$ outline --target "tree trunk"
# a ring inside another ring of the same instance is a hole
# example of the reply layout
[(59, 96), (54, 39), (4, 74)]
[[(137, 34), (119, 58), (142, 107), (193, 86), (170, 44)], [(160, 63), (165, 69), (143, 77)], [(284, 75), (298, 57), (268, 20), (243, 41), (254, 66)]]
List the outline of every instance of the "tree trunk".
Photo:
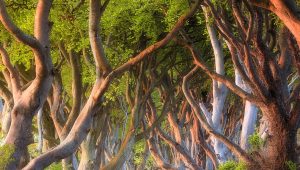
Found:
[(261, 108), (263, 113), (263, 114), (267, 116), (268, 126), (268, 136), (266, 140), (265, 147), (261, 153), (263, 159), (261, 163), (261, 168), (266, 169), (273, 169), (275, 170), (286, 169), (286, 162), (290, 160), (294, 162), (293, 157), (291, 156), (295, 155), (295, 146), (296, 142), (295, 138), (296, 134), (296, 131), (293, 132), (287, 123), (285, 119), (275, 103), (270, 103), (269, 105)]
[[(248, 101), (245, 101), (244, 115), (243, 118), (242, 129), (240, 139), (240, 144), (241, 148), (245, 150), (249, 149), (249, 146), (248, 137), (254, 133), (257, 118), (257, 114), (258, 110), (256, 106), (252, 103)], [(235, 69), (235, 81), (237, 85), (246, 91), (250, 93), (251, 91), (247, 86), (247, 85), (242, 79), (237, 69)]]
[(37, 115), (37, 119), (38, 131), (38, 145), (37, 149), (40, 154), (42, 153), (43, 145), (43, 132), (42, 119), (42, 115), (43, 113), (42, 108), (40, 108)]
[(91, 94), (85, 105), (82, 109), (67, 137), (60, 145), (49, 151), (32, 160), (24, 169), (43, 168), (58, 160), (66, 157), (70, 155), (77, 149), (79, 145), (85, 138), (87, 134), (91, 124), (96, 105), (99, 104), (100, 99), (108, 88), (110, 84), (114, 79), (116, 77), (121, 75), (130, 68), (143, 60), (143, 59), (154, 51), (164, 46), (172, 40), (172, 39), (184, 24), (186, 20), (192, 16), (198, 9), (200, 1), (196, 1), (191, 10), (184, 15), (179, 18), (177, 22), (173, 28), (166, 36), (166, 37), (154, 44), (148, 47), (136, 56), (132, 58), (127, 62), (122, 65), (110, 73), (106, 76), (102, 78), (98, 77), (91, 92)]
[[(29, 157), (28, 156), (27, 146), (33, 142), (32, 129), (32, 120), (34, 116), (44, 103), (51, 87), (53, 66), (50, 56), (49, 34), (50, 30), (48, 17), (49, 15), (52, 2), (51, 0), (39, 0), (37, 5), (34, 26), (34, 37), (25, 34), (12, 22), (6, 10), (6, 5), (4, 1), (0, 0), (0, 19), (5, 28), (19, 41), (30, 47), (34, 53), (36, 77), (29, 86), (25, 90), (21, 90), (20, 85), (14, 71), (10, 68), (10, 75), (12, 78), (12, 87), (14, 103), (14, 106), (11, 113), (11, 125), (5, 140), (5, 144), (13, 145), (15, 150), (11, 160), (7, 166), (7, 169), (19, 169), (27, 163)], [(7, 56), (2, 54), (2, 57), (7, 61), (6, 65), (9, 66), (9, 60)]]
[(5, 140), (5, 144), (9, 144), (14, 145), (15, 152), (13, 155), (14, 161), (10, 162), (10, 163), (7, 167), (7, 169), (18, 169), (26, 165), (29, 160), (29, 156), (28, 152), (27, 147), (29, 144), (33, 143), (32, 128), (32, 121), (33, 115), (28, 115), (25, 113), (29, 113), (21, 106), (25, 104), (22, 101), (18, 103), (22, 105), (18, 107), (14, 107), (12, 111), (12, 120), (11, 125), (9, 131)]
[(276, 0), (270, 0), (269, 6), (267, 7), (279, 17), (285, 25), (291, 32), (294, 35), (298, 45), (300, 48), (300, 37), (299, 30), (300, 32), (300, 27), (299, 10), (297, 9), (297, 5), (295, 1), (293, 0), (288, 1)]
[[(81, 151), (82, 149), (80, 163), (78, 169), (81, 170), (91, 169), (92, 170), (94, 167), (95, 151), (95, 147), (92, 146), (94, 145), (91, 145), (88, 141), (84, 141), (81, 145)], [(90, 134), (86, 137), (89, 138)]]
[[(105, 136), (101, 136), (101, 132), (105, 130), (104, 128), (107, 123), (106, 123), (108, 115), (102, 112), (104, 111), (101, 109), (94, 118), (92, 127), (86, 138), (81, 145), (81, 156), (80, 163), (78, 168), (79, 170), (83, 170), (90, 169), (88, 170), (96, 169), (99, 167), (99, 163), (97, 167), (96, 165), (96, 150), (99, 149), (96, 145), (98, 137), (107, 137)], [(102, 140), (104, 139), (99, 139)]]
[(1, 117), (1, 127), (2, 133), (3, 131), (6, 135), (8, 132), (10, 127), (11, 121), (11, 111), (13, 106), (14, 105), (10, 102), (5, 101), (4, 106), (2, 110)]
[[(221, 120), (223, 116), (223, 110), (225, 102), (227, 95), (227, 90), (226, 86), (222, 83), (215, 80), (213, 80), (213, 104), (212, 119), (213, 127), (217, 132), (222, 133), (222, 125)], [(225, 73), (224, 60), (224, 56), (221, 45), (214, 28), (209, 22), (209, 18), (207, 10), (203, 6), (203, 10), (205, 14), (206, 20), (206, 24), (214, 54), (215, 62), (215, 70), (217, 74), (224, 75)], [(212, 137), (213, 141), (213, 145), (216, 155), (218, 155), (219, 162), (223, 163), (224, 162), (228, 159), (228, 150), (224, 144), (218, 140)]]
[(244, 116), (243, 121), (241, 134), (240, 139), (240, 145), (242, 149), (247, 150), (249, 149), (249, 144), (248, 140), (249, 136), (253, 134), (255, 130), (255, 127), (257, 118), (257, 114), (258, 110), (256, 106), (250, 102), (248, 101), (246, 101), (245, 104)]

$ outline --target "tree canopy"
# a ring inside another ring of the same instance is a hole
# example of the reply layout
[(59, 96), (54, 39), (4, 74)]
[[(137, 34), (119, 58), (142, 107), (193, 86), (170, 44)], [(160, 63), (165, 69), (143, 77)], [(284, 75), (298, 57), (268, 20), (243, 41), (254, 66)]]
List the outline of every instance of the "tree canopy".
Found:
[(298, 169), (300, 165), (298, 131), (300, 116), (299, 78), (300, 70), (300, 30), (299, 1), (269, 0), (228, 0), (224, 1), (206, 0), (71, 0), (28, 0), (20, 2), (13, 0), (0, 0), (0, 52), (1, 56), (0, 73), (0, 145), (0, 169), (112, 169), (209, 169)]

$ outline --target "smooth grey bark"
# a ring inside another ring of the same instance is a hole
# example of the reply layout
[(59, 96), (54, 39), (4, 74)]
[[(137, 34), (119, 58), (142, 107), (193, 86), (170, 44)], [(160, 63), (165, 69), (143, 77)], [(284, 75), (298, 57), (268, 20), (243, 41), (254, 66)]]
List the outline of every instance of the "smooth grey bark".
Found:
[(1, 127), (2, 133), (3, 131), (6, 135), (8, 132), (10, 127), (11, 121), (11, 111), (13, 106), (12, 102), (7, 101), (9, 102), (5, 102), (2, 110), (1, 117)]
[(140, 66), (139, 75), (136, 84), (135, 93), (134, 106), (131, 111), (130, 124), (128, 131), (125, 137), (120, 146), (120, 148), (117, 154), (110, 160), (108, 164), (101, 168), (99, 169), (103, 170), (107, 170), (118, 169), (122, 168), (129, 159), (131, 154), (132, 154), (132, 150), (136, 140), (135, 134), (138, 127), (140, 120), (140, 116), (141, 118), (143, 111), (141, 110), (143, 103), (144, 105), (142, 98), (142, 80), (144, 77), (144, 65), (142, 62)]
[(44, 108), (41, 107), (38, 112), (37, 114), (37, 118), (38, 132), (38, 144), (37, 149), (40, 154), (42, 153), (43, 145), (43, 127), (42, 123), (43, 117), (42, 119), (43, 111), (42, 109)]
[[(107, 115), (105, 113), (103, 114), (98, 113), (96, 117), (94, 119), (93, 124), (90, 131), (87, 136), (85, 140), (82, 142), (81, 147), (81, 156), (80, 162), (78, 168), (80, 170), (93, 169), (97, 169), (99, 166), (100, 165), (96, 166), (96, 156), (97, 146), (96, 144), (98, 139), (103, 131), (105, 131), (108, 129), (105, 129), (105, 123), (103, 124), (106, 120)], [(99, 113), (104, 111), (100, 109)]]
[[(252, 103), (248, 101), (245, 101), (243, 121), (242, 124), (242, 128), (240, 138), (240, 145), (244, 150), (248, 150), (250, 146), (249, 145), (249, 139), (248, 141), (249, 136), (253, 134), (254, 133), (257, 119), (258, 108)], [(246, 91), (250, 93), (251, 93), (251, 91), (247, 84), (243, 81), (237, 69), (235, 69), (235, 81), (237, 85)]]
[(191, 71), (183, 78), (183, 82), (182, 86), (183, 92), (187, 100), (194, 111), (195, 114), (197, 118), (200, 122), (203, 128), (211, 135), (223, 142), (228, 148), (234, 154), (240, 159), (246, 162), (247, 163), (253, 163), (254, 160), (242, 149), (236, 144), (232, 142), (223, 135), (218, 132), (214, 130), (214, 128), (210, 126), (206, 119), (205, 115), (201, 112), (201, 110), (199, 106), (196, 102), (194, 98), (192, 96), (188, 88), (189, 88), (189, 84), (187, 82), (191, 77), (197, 70), (197, 67), (196, 67)]
[[(220, 133), (222, 133), (223, 129), (222, 128), (222, 124), (221, 120), (224, 116), (223, 112), (224, 106), (228, 91), (226, 86), (224, 84), (213, 79), (213, 107), (211, 119), (212, 119), (213, 126), (216, 131)], [(210, 18), (207, 10), (204, 6), (202, 8), (205, 14), (206, 20), (206, 25), (209, 35), (214, 54), (215, 64), (215, 72), (218, 74), (223, 75), (225, 74), (224, 61), (224, 56), (223, 51), (220, 40), (217, 38), (217, 34), (213, 26), (209, 22), (209, 18)], [(221, 163), (225, 162), (228, 158), (229, 154), (229, 152), (225, 145), (214, 137), (212, 137), (214, 149), (220, 163)]]

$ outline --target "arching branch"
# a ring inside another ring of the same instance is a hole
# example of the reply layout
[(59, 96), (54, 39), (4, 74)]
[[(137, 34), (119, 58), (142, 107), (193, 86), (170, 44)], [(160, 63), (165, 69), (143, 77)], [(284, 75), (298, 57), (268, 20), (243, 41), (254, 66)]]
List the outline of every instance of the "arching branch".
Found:
[(66, 139), (58, 146), (34, 159), (23, 169), (26, 170), (37, 168), (43, 168), (49, 165), (54, 162), (64, 158), (71, 155), (78, 148), (80, 144), (85, 138), (92, 122), (93, 115), (95, 110), (95, 106), (99, 103), (100, 99), (106, 91), (114, 79), (115, 78), (121, 75), (131, 67), (141, 61), (154, 51), (164, 46), (172, 40), (173, 38), (189, 18), (194, 15), (199, 7), (201, 1), (197, 0), (194, 5), (185, 15), (181, 16), (170, 32), (161, 40), (146, 48), (140, 53), (125, 63), (108, 74), (108, 76), (103, 79), (98, 79), (95, 83), (89, 98), (75, 122), (74, 125)]
[[(104, 73), (105, 74), (109, 73), (112, 69), (105, 55), (105, 54), (102, 42), (99, 31), (99, 25), (101, 14), (101, 5), (99, 0), (90, 0), (90, 4), (89, 23), (89, 35), (91, 47), (96, 64), (96, 68), (99, 69), (101, 69)], [(98, 77), (100, 76), (98, 72), (101, 70), (97, 70), (97, 73)]]
[(21, 88), (20, 79), (19, 75), (17, 71), (13, 66), (11, 63), (7, 52), (1, 44), (0, 47), (0, 53), (2, 57), (2, 62), (9, 72), (10, 76), (11, 84), (12, 88), (12, 92), (14, 100), (15, 101), (20, 97), (21, 93)]
[(41, 47), (40, 43), (33, 37), (26, 34), (19, 28), (14, 24), (9, 15), (7, 12), (5, 5), (6, 7), (4, 0), (0, 0), (0, 20), (5, 28), (19, 41), (31, 47), (32, 48), (36, 49), (40, 49)]
[(82, 96), (82, 84), (81, 68), (80, 59), (78, 55), (72, 49), (69, 53), (69, 57), (72, 69), (72, 91), (73, 99), (72, 108), (67, 121), (62, 131), (62, 137), (65, 138), (69, 132), (73, 125), (80, 112), (81, 106), (82, 100), (81, 102)]
[(216, 73), (215, 72), (210, 70), (206, 64), (201, 59), (198, 54), (198, 53), (193, 46), (188, 44), (185, 42), (178, 40), (177, 41), (178, 43), (186, 47), (191, 53), (193, 57), (195, 64), (199, 67), (209, 76), (213, 79), (221, 82), (225, 85), (233, 92), (239, 96), (244, 99), (252, 102), (256, 104), (259, 104), (260, 101), (256, 97), (249, 93), (248, 93), (239, 87), (232, 81), (227, 78), (226, 77)]
[(269, 10), (276, 14), (283, 22), (295, 37), (297, 41), (298, 46), (300, 47), (300, 33), (299, 35), (300, 30), (300, 26), (299, 11), (297, 8), (296, 2), (293, 0), (286, 1), (282, 0), (271, 0), (265, 1), (251, 0), (252, 3), (256, 6), (264, 8)]
[(226, 137), (221, 134), (217, 132), (210, 126), (205, 117), (202, 113), (200, 108), (192, 96), (189, 90), (188, 83), (188, 81), (197, 70), (198, 68), (196, 67), (190, 71), (185, 77), (184, 75), (182, 87), (183, 91), (183, 92), (186, 98), (194, 111), (194, 112), (201, 123), (202, 127), (211, 135), (212, 135), (216, 138), (221, 141), (238, 157), (247, 163), (253, 163), (254, 159), (253, 161), (250, 156), (236, 144), (227, 139)]

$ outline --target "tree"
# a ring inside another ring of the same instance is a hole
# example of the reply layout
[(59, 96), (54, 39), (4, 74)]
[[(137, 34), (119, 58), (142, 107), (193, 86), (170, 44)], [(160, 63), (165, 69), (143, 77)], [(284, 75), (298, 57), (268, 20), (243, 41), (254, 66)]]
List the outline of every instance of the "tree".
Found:
[(179, 0), (169, 1), (158, 0), (152, 1), (110, 0), (48, 1), (42, 0), (21, 2), (0, 0), (0, 19), (1, 23), (0, 36), (1, 71), (0, 78), (0, 96), (3, 106), (1, 113), (0, 153), (6, 157), (0, 163), (0, 167), (8, 169), (43, 169), (47, 167), (61, 167), (65, 169), (203, 169), (245, 168), (252, 169), (296, 169), (298, 164), (297, 135), (299, 116), (299, 42), (297, 32), (298, 25), (297, 2), (285, 2), (277, 0), (263, 1), (242, 1), (234, 0), (219, 2), (206, 0), (186, 1)]
[[(241, 32), (241, 39), (234, 36), (229, 29), (226, 18), (218, 13), (212, 3), (208, 1), (206, 3), (210, 8), (215, 18), (220, 31), (224, 37), (231, 45), (235, 47), (238, 52), (244, 58), (233, 58), (234, 65), (238, 68), (244, 80), (247, 81), (253, 90), (254, 96), (236, 86), (228, 79), (221, 75), (209, 70), (196, 54), (195, 50), (192, 46), (188, 46), (198, 66), (204, 70), (209, 76), (222, 82), (235, 93), (241, 97), (254, 103), (261, 109), (263, 115), (267, 117), (269, 137), (266, 142), (265, 153), (268, 154), (259, 153), (259, 159), (253, 161), (258, 163), (259, 167), (275, 169), (283, 169), (287, 160), (295, 160), (294, 154), (295, 138), (295, 130), (296, 122), (294, 122), (297, 118), (293, 117), (298, 114), (297, 107), (291, 107), (288, 98), (286, 77), (282, 76), (288, 74), (290, 70), (286, 69), (290, 64), (290, 57), (287, 53), (283, 53), (286, 48), (281, 48), (281, 55), (278, 60), (274, 57), (272, 57), (272, 50), (273, 46), (269, 46), (268, 39), (266, 40), (262, 39), (262, 26), (263, 17), (261, 9), (253, 8), (246, 2), (243, 4), (250, 14), (250, 19), (245, 21), (245, 17), (241, 11), (241, 3), (235, 2), (232, 3), (233, 9), (233, 14), (239, 27), (238, 28)], [(240, 62), (247, 68), (246, 73), (243, 69)], [(254, 164), (251, 160), (247, 160), (249, 164)], [(250, 44), (254, 46), (256, 49), (251, 48)], [(250, 24), (247, 28), (245, 22)], [(263, 160), (267, 162), (260, 162)]]
[(4, 63), (3, 63), (9, 71), (12, 93), (14, 100), (14, 105), (11, 112), (11, 125), (5, 140), (5, 144), (13, 144), (15, 148), (14, 158), (7, 168), (12, 169), (24, 166), (28, 159), (27, 147), (32, 141), (31, 127), (33, 117), (37, 112), (46, 99), (52, 83), (52, 63), (50, 57), (49, 30), (50, 32), (48, 17), (52, 2), (50, 1), (39, 1), (36, 12), (34, 38), (21, 31), (11, 20), (7, 13), (4, 2), (0, 1), (1, 15), (0, 19), (5, 28), (18, 40), (31, 48), (35, 56), (36, 76), (27, 89), (22, 91), (20, 85), (19, 76), (10, 64), (9, 57), (2, 53), (2, 57), (5, 58)]

